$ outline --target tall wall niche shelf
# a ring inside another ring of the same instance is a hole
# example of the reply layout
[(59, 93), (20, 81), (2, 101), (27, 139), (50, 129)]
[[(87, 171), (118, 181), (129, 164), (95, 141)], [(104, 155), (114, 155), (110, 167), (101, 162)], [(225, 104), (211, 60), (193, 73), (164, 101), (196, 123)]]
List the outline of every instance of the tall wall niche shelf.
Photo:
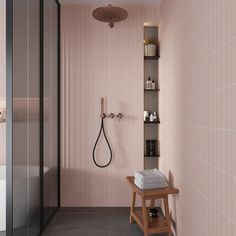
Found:
[[(155, 111), (157, 115), (157, 120), (150, 122), (150, 115), (144, 122), (144, 169), (149, 169), (158, 168), (158, 159), (160, 155), (159, 148), (159, 126), (160, 120), (159, 122), (158, 105), (159, 88), (158, 77), (158, 67), (159, 51), (157, 46), (156, 55), (146, 55), (147, 51), (148, 50), (144, 50), (144, 111), (148, 111), (149, 114), (154, 114)], [(144, 40), (151, 39), (158, 41), (158, 27), (154, 26), (144, 26)], [(155, 89), (148, 89), (146, 82), (150, 76), (155, 83)], [(156, 146), (154, 152), (152, 146), (152, 145)], [(152, 143), (154, 139), (154, 144)]]

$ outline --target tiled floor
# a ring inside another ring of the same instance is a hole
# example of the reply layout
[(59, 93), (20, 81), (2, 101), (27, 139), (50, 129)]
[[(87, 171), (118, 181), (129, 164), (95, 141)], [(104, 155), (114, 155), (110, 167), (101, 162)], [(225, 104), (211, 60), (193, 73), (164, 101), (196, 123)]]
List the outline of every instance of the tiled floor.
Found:
[[(58, 212), (49, 225), (43, 236), (105, 236), (143, 236), (142, 232), (136, 224), (130, 225), (129, 222), (129, 210), (127, 209), (109, 211), (91, 212), (64, 212), (62, 211)], [(166, 236), (163, 234), (158, 234), (158, 236)]]

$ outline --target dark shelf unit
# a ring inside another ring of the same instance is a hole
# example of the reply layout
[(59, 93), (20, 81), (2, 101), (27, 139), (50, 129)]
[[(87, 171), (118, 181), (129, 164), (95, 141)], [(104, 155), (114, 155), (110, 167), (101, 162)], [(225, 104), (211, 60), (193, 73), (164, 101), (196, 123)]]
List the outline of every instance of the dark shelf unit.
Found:
[(161, 90), (159, 89), (144, 89), (145, 92), (159, 92)]
[[(160, 55), (159, 52), (159, 48), (157, 48), (156, 56), (144, 56), (144, 111), (148, 111), (148, 112), (153, 114), (155, 111), (157, 114), (157, 120), (152, 122), (148, 121), (144, 121), (144, 168), (149, 169), (158, 168), (158, 162), (160, 155), (159, 132), (159, 126), (160, 122), (158, 110), (159, 98), (159, 94), (160, 88), (159, 90), (158, 73), (158, 67)], [(158, 41), (158, 27), (150, 26), (152, 27), (144, 27), (144, 39), (154, 39)], [(147, 154), (147, 140), (156, 141), (156, 148), (155, 155), (151, 156)], [(146, 81), (150, 76), (154, 80), (156, 85), (156, 89), (146, 89)]]
[(160, 122), (158, 121), (151, 121), (153, 122), (148, 121), (144, 121), (145, 124), (160, 124)]
[(146, 155), (143, 156), (146, 158), (155, 158), (160, 157), (160, 156), (156, 154), (157, 155), (152, 156)]
[(144, 56), (144, 60), (158, 60), (159, 58), (159, 56)]

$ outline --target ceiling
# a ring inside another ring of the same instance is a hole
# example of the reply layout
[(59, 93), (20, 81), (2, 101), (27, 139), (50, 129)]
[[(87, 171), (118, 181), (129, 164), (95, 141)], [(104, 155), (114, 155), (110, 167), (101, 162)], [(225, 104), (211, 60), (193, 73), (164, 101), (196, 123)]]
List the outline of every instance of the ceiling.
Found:
[(102, 6), (110, 4), (118, 5), (127, 4), (144, 5), (158, 5), (160, 4), (162, 0), (58, 0), (64, 5), (71, 4), (88, 5), (102, 5)]

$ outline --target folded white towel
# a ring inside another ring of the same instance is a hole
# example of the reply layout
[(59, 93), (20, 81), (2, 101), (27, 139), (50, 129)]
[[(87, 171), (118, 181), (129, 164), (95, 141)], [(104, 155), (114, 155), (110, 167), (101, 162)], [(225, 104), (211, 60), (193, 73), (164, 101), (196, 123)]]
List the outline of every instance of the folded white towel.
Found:
[(160, 179), (156, 179), (143, 181), (143, 180), (139, 178), (135, 178), (136, 181), (141, 183), (144, 184), (167, 184), (167, 182), (165, 178)]
[(167, 186), (166, 182), (159, 183), (155, 183), (145, 184), (140, 182), (136, 180), (134, 182), (136, 186), (140, 188), (141, 189), (153, 189), (166, 188)]
[(161, 181), (166, 181), (166, 178), (164, 174), (160, 171), (155, 168), (155, 169), (141, 171), (135, 172), (134, 177), (139, 180), (144, 183), (151, 183)]
[(139, 188), (144, 189), (160, 188), (164, 188), (168, 186), (167, 183), (167, 181), (165, 175), (160, 171), (155, 168), (156, 169), (141, 171), (135, 172), (134, 177), (135, 175), (135, 180), (134, 182)]

